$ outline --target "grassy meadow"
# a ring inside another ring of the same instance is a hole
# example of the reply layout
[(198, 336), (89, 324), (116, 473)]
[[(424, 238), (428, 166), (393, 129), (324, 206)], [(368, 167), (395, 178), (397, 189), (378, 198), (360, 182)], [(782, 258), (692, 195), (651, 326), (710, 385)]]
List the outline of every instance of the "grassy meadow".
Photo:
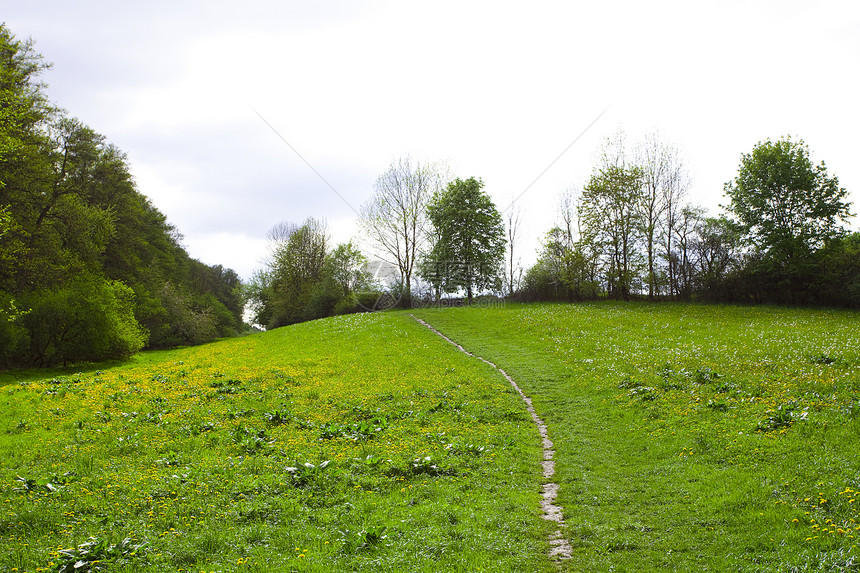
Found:
[(426, 310), (417, 313), (459, 343), (504, 368), (532, 398), (539, 415), (547, 422), (556, 450), (559, 495), (574, 556), (564, 567), (572, 571), (860, 571), (860, 370), (860, 316), (857, 312), (693, 305), (600, 303), (579, 305), (508, 305), (503, 307)]
[(73, 373), (6, 374), (0, 390), (0, 567), (4, 571), (90, 571), (102, 566), (111, 571), (477, 571), (552, 571), (545, 542), (549, 529), (539, 514), (539, 439), (521, 400), (491, 367), (468, 358), (405, 315), (377, 314), (334, 318), (183, 350), (140, 354), (132, 363)]
[(840, 311), (660, 304), (597, 303), (577, 305), (506, 305), (490, 308), (421, 309), (413, 312), (468, 349), (498, 364), (517, 380), (547, 424), (556, 449), (556, 476), (573, 558), (557, 564), (548, 559), (550, 526), (539, 514), (541, 442), (521, 400), (493, 368), (462, 354), (402, 312), (338, 317), (178, 351), (143, 353), (129, 362), (64, 372), (20, 372), (0, 375), (0, 569), (7, 571), (346, 571), (858, 571), (860, 525), (860, 314)]

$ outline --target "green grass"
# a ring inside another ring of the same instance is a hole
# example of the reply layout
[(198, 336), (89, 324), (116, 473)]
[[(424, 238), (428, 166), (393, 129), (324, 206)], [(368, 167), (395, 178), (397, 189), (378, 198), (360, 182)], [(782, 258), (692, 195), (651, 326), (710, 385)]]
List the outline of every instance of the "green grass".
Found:
[[(336, 318), (189, 349), (141, 354), (129, 362), (63, 371), (14, 372), (0, 376), (0, 570), (52, 571), (106, 567), (113, 571), (554, 571), (547, 540), (552, 528), (539, 514), (541, 444), (521, 400), (494, 369), (461, 353), (401, 312)], [(857, 571), (860, 502), (860, 315), (851, 312), (687, 305), (598, 303), (578, 305), (509, 305), (493, 308), (424, 309), (413, 312), (464, 346), (504, 368), (532, 398), (555, 443), (559, 496), (574, 557), (557, 567), (568, 571)]]
[(467, 348), (497, 364), (514, 377), (533, 401), (555, 444), (560, 495), (574, 558), (563, 566), (570, 571), (859, 571), (857, 541), (860, 529), (860, 315), (852, 312), (661, 304), (600, 304), (574, 305), (506, 305), (502, 307), (423, 310), (415, 313)]
[(7, 374), (0, 394), (0, 570), (33, 571), (89, 570), (104, 566), (117, 571), (344, 571), (372, 569), (394, 571), (553, 571), (545, 541), (550, 528), (539, 516), (539, 440), (523, 405), (504, 379), (487, 366), (464, 356), (405, 315), (379, 314), (335, 318), (185, 350), (142, 354), (126, 364), (68, 372), (32, 372)]

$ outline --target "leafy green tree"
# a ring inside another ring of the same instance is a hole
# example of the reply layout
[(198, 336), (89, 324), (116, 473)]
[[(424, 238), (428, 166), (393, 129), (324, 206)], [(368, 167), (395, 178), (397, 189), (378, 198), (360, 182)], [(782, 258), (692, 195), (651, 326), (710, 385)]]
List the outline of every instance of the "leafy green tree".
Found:
[(228, 269), (210, 267), (190, 258), (179, 242), (179, 234), (136, 188), (124, 154), (92, 129), (55, 108), (48, 100), (38, 75), (49, 67), (33, 49), (33, 42), (17, 40), (4, 25), (0, 25), (0, 348), (0, 366), (43, 364), (124, 356), (140, 347), (141, 340), (157, 347), (194, 343), (236, 332), (242, 316), (243, 290), (237, 275)]
[(597, 298), (600, 289), (595, 274), (594, 259), (589, 258), (582, 242), (575, 241), (566, 229), (555, 227), (548, 232), (538, 259), (534, 265), (526, 271), (524, 293), (525, 298), (532, 300), (556, 300), (579, 301)]
[(642, 172), (638, 167), (625, 165), (620, 162), (605, 162), (603, 166), (595, 170), (580, 196), (579, 211), (584, 233), (601, 246), (604, 253), (608, 292), (611, 297), (628, 300), (642, 264), (639, 248), (642, 225), (641, 213), (637, 207), (640, 202), (642, 183)]
[(820, 270), (818, 274), (819, 281), (816, 290), (818, 301), (823, 304), (844, 306), (856, 309), (860, 308), (860, 233), (854, 232), (831, 242), (821, 251)]
[(428, 217), (433, 226), (435, 242), (422, 267), (424, 276), (440, 290), (446, 292), (453, 292), (461, 288), (466, 290), (467, 298), (471, 303), (475, 291), (491, 288), (498, 289), (501, 265), (505, 252), (505, 228), (500, 214), (489, 196), (482, 190), (483, 182), (473, 177), (466, 180), (457, 179), (450, 183), (445, 190), (435, 193), (427, 208)]
[(813, 165), (806, 143), (785, 137), (775, 142), (768, 140), (757, 144), (751, 153), (742, 156), (738, 174), (734, 181), (725, 184), (725, 192), (731, 201), (727, 208), (736, 219), (749, 245), (761, 253), (756, 272), (764, 275), (761, 284), (766, 285), (769, 292), (765, 296), (778, 302), (803, 302), (810, 297), (809, 287), (814, 282), (816, 273), (815, 253), (829, 242), (843, 233), (843, 224), (850, 216), (846, 190), (839, 186), (838, 179), (828, 175), (825, 164)]
[(850, 204), (845, 201), (848, 192), (839, 185), (837, 177), (829, 177), (824, 162), (815, 166), (810, 158), (807, 144), (785, 137), (775, 142), (767, 141), (758, 143), (750, 154), (743, 154), (737, 177), (725, 185), (725, 192), (731, 201), (727, 208), (736, 218), (750, 241), (761, 249), (779, 256), (790, 256), (803, 252), (811, 252), (823, 246), (826, 241), (841, 234), (842, 228), (840, 224), (850, 217)]
[(328, 233), (324, 223), (310, 217), (301, 226), (282, 222), (269, 232), (271, 253), (266, 268), (256, 271), (246, 290), (246, 298), (249, 303), (253, 323), (269, 329), (304, 321), (357, 311), (360, 307), (356, 297), (362, 290), (370, 288), (372, 279), (365, 269), (366, 258), (351, 242), (337, 245), (332, 251), (328, 249)]
[(329, 239), (325, 223), (309, 217), (301, 226), (284, 223), (278, 225), (269, 232), (272, 251), (264, 274), (260, 275), (257, 302), (257, 318), (268, 318), (263, 325), (271, 329), (307, 320), (306, 310), (313, 292), (319, 282), (323, 279)]
[(367, 259), (352, 242), (340, 244), (327, 256), (325, 264), (325, 273), (337, 286), (342, 297), (347, 297), (352, 293), (367, 289), (371, 286), (372, 276), (366, 271)]
[(32, 153), (33, 147), (40, 147), (45, 139), (39, 128), (54, 114), (54, 109), (49, 103), (44, 90), (44, 85), (37, 80), (38, 76), (50, 67), (35, 50), (32, 40), (19, 41), (4, 24), (0, 23), (0, 190), (26, 165), (37, 156)]

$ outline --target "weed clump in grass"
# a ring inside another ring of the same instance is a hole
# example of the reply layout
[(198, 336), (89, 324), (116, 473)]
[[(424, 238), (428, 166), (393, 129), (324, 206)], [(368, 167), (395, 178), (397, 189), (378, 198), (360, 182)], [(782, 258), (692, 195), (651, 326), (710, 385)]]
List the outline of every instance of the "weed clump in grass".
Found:
[(348, 554), (377, 547), (380, 543), (386, 539), (386, 534), (387, 526), (372, 526), (356, 531), (348, 529), (339, 530), (339, 540), (342, 544), (341, 549), (343, 552)]
[(769, 410), (766, 414), (768, 417), (756, 425), (756, 431), (765, 433), (790, 427), (798, 421), (806, 420), (808, 415), (808, 409), (798, 413), (798, 404), (792, 400), (792, 402), (781, 404), (774, 410)]
[(431, 456), (423, 456), (425, 457), (417, 458), (408, 463), (402, 468), (395, 467), (390, 469), (389, 474), (393, 476), (412, 477), (424, 475), (431, 476), (450, 476), (457, 475), (457, 468), (442, 468), (437, 465)]
[(69, 549), (63, 549), (56, 552), (57, 561), (53, 563), (51, 570), (54, 573), (78, 573), (103, 570), (111, 566), (127, 565), (138, 559), (144, 558), (145, 554), (142, 550), (146, 545), (146, 543), (135, 544), (131, 538), (126, 538), (116, 544), (110, 544), (106, 541), (91, 536), (88, 541)]

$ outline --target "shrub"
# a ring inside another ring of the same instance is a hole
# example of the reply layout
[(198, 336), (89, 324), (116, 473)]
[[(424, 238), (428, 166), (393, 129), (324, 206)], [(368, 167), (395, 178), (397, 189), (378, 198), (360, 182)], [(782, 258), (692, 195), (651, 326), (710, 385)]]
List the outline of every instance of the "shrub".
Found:
[(93, 361), (127, 357), (139, 351), (146, 344), (147, 334), (135, 320), (133, 312), (134, 295), (132, 290), (123, 283), (91, 276), (81, 275), (66, 285), (55, 290), (38, 291), (25, 299), (26, 306), (33, 310), (19, 319), (29, 335), (29, 360), (33, 365), (44, 366), (79, 361)]

